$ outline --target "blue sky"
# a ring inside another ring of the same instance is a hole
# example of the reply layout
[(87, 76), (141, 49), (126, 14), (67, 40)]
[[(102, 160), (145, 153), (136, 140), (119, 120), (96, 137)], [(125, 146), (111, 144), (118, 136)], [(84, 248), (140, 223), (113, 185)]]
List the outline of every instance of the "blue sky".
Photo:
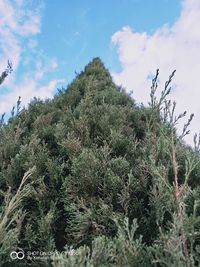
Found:
[(59, 63), (60, 68), (59, 75), (64, 75), (70, 81), (74, 74), (74, 70), (79, 71), (94, 57), (98, 56), (102, 58), (106, 65), (111, 70), (118, 70), (120, 67), (115, 47), (111, 44), (111, 36), (123, 27), (127, 25), (140, 32), (146, 31), (150, 33), (154, 32), (160, 25), (173, 23), (180, 13), (180, 1), (176, 0), (165, 1), (155, 0), (144, 1), (138, 0), (127, 0), (93, 1), (89, 0), (83, 1), (79, 0), (73, 1), (67, 1), (62, 0), (58, 1), (46, 1), (45, 6), (43, 11), (41, 33), (38, 37), (38, 41), (43, 50), (51, 57), (56, 57)]
[(0, 89), (0, 113), (9, 112), (20, 94), (22, 102), (25, 106), (35, 95), (43, 99), (53, 96), (58, 88), (66, 87), (75, 77), (75, 71), (79, 73), (93, 57), (100, 57), (110, 71), (115, 82), (123, 86), (128, 92), (133, 91), (133, 96), (138, 103), (147, 103), (150, 84), (149, 77), (160, 67), (160, 80), (162, 85), (174, 68), (178, 71), (174, 81), (172, 97), (178, 102), (177, 111), (187, 110), (196, 114), (192, 130), (197, 131), (200, 118), (200, 106), (197, 100), (199, 95), (200, 85), (197, 79), (200, 71), (200, 33), (198, 29), (200, 25), (200, 0), (104, 0), (100, 1), (84, 0), (76, 0), (72, 1), (66, 0), (0, 0), (0, 70), (4, 70), (8, 59), (12, 60), (14, 70)]
[[(28, 0), (20, 1), (3, 0), (1, 4), (4, 8), (3, 11), (7, 9), (9, 14), (11, 8), (18, 12), (24, 8), (25, 14), (21, 17), (27, 24), (29, 20), (36, 29), (27, 36), (22, 35), (17, 37), (17, 41), (21, 43), (22, 50), (20, 53), (20, 58), (15, 65), (15, 59), (12, 58), (12, 53), (7, 55), (14, 65), (14, 72), (17, 83), (22, 82), (27, 73), (34, 73), (38, 70), (43, 70), (45, 74), (40, 81), (39, 86), (45, 85), (49, 80), (58, 79), (64, 80), (62, 86), (66, 86), (74, 77), (75, 71), (79, 72), (95, 56), (101, 57), (106, 66), (110, 70), (120, 70), (120, 65), (115, 46), (111, 42), (112, 35), (123, 27), (128, 25), (140, 33), (144, 31), (151, 33), (164, 24), (172, 24), (180, 14), (180, 0), (150, 0), (145, 2), (140, 0), (113, 0), (93, 1), (89, 0), (83, 1), (79, 0), (71, 1), (67, 1), (63, 0), (55, 1), (48, 0), (44, 1), (36, 0), (32, 1)], [(32, 15), (38, 18), (39, 24), (34, 25), (34, 21), (30, 18), (26, 19), (26, 14), (32, 10)], [(47, 71), (48, 66), (51, 62), (55, 64), (55, 68), (51, 71)], [(10, 17), (16, 23), (20, 19), (11, 14)], [(5, 85), (1, 90), (0, 93), (4, 93), (8, 90)], [(1, 17), (7, 16), (2, 11)], [(0, 53), (5, 54), (2, 48)], [(3, 55), (4, 61), (4, 66), (6, 58)], [(2, 26), (7, 27), (6, 23)], [(2, 63), (1, 68), (4, 68)]]

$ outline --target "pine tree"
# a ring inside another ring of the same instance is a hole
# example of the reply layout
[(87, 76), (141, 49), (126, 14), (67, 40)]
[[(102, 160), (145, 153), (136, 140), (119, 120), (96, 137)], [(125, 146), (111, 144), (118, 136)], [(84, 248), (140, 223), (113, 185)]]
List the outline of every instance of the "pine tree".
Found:
[[(149, 105), (139, 107), (124, 89), (114, 84), (111, 76), (99, 58), (94, 58), (66, 89), (59, 90), (58, 94), (51, 100), (42, 101), (36, 98), (31, 101), (27, 109), (20, 110), (21, 100), (20, 98), (11, 118), (0, 129), (0, 153), (1, 217), (2, 235), (0, 253), (2, 265), (14, 264), (8, 254), (11, 249), (22, 248), (26, 256), (23, 261), (14, 263), (26, 266), (123, 266), (196, 266), (200, 264), (199, 246), (200, 206), (199, 208), (200, 190), (198, 179), (200, 174), (199, 157), (199, 142), (196, 135), (194, 149), (186, 145), (181, 138), (187, 133), (192, 116), (185, 125), (181, 137), (176, 132), (176, 124), (186, 113), (175, 117), (175, 105), (168, 100), (170, 92), (170, 83), (175, 72), (169, 77), (159, 99), (156, 98), (158, 71), (152, 82)], [(53, 252), (53, 256), (42, 260), (26, 258), (29, 251)], [(24, 183), (27, 172), (32, 174)]]

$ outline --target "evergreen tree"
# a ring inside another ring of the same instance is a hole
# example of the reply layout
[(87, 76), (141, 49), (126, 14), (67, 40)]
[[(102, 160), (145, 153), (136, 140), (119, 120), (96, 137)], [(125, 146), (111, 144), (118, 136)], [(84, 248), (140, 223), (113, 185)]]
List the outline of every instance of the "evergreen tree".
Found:
[[(110, 75), (99, 58), (94, 58), (66, 89), (60, 90), (52, 100), (42, 101), (36, 98), (31, 101), (27, 109), (20, 110), (21, 99), (20, 98), (11, 118), (0, 129), (0, 183), (1, 187), (0, 248), (1, 266), (85, 266), (89, 267), (100, 266), (199, 266), (200, 262), (199, 247), (200, 205), (200, 189), (198, 180), (200, 175), (199, 156), (199, 142), (196, 135), (194, 149), (186, 145), (182, 139), (187, 133), (192, 116), (185, 125), (181, 136), (177, 135), (175, 126), (186, 113), (175, 117), (175, 105), (169, 101), (170, 83), (175, 72), (169, 77), (159, 99), (156, 98), (158, 71), (152, 82), (149, 105), (138, 107), (130, 96), (126, 94), (124, 89), (115, 85)], [(44, 252), (53, 252), (52, 257), (36, 259), (27, 256), (31, 251)], [(23, 248), (25, 256), (23, 260), (11, 260), (9, 253)]]

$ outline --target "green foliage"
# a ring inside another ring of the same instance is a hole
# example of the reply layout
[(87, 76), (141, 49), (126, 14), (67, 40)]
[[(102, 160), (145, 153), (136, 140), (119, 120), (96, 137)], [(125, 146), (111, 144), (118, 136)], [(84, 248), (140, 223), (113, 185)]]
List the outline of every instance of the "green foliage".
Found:
[(9, 261), (9, 255), (13, 249), (17, 247), (19, 240), (20, 233), (25, 215), (25, 213), (23, 210), (23, 202), (31, 193), (31, 188), (32, 182), (26, 182), (32, 174), (35, 168), (33, 168), (26, 172), (21, 180), (20, 184), (16, 191), (17, 192), (13, 192), (10, 186), (7, 192), (1, 191), (1, 195), (4, 196), (4, 203), (1, 208), (0, 219), (0, 245), (1, 243), (0, 252), (0, 261), (5, 262)]
[(137, 229), (137, 223), (135, 219), (130, 226), (128, 219), (126, 217), (123, 222), (119, 222), (116, 218), (115, 222), (118, 228), (118, 232), (114, 238), (108, 238), (104, 236), (100, 236), (95, 238), (92, 242), (92, 249), (84, 245), (75, 250), (69, 247), (65, 247), (65, 252), (61, 258), (59, 254), (56, 254), (52, 257), (53, 261), (53, 266), (55, 267), (59, 266), (66, 267), (71, 266), (69, 267), (84, 266), (88, 267), (105, 266), (128, 266), (146, 266), (150, 263), (147, 255), (145, 255), (144, 246), (142, 243), (142, 239), (140, 236), (139, 238), (135, 237), (135, 233)]
[(12, 63), (9, 61), (8, 60), (7, 67), (2, 73), (0, 76), (0, 86), (4, 81), (5, 79), (8, 75), (9, 74), (11, 73), (13, 69), (12, 68)]
[[(200, 244), (200, 195), (199, 178), (200, 174), (199, 143), (196, 136), (194, 149), (185, 145), (182, 139), (187, 133), (192, 116), (185, 125), (181, 136), (177, 135), (175, 127), (178, 122), (187, 113), (175, 116), (175, 105), (166, 99), (171, 91), (169, 86), (175, 72), (169, 77), (159, 99), (156, 99), (158, 71), (152, 83), (149, 106), (138, 107), (122, 88), (115, 85), (100, 59), (94, 58), (66, 89), (60, 90), (53, 99), (44, 101), (34, 98), (26, 109), (20, 109), (21, 99), (19, 98), (11, 118), (5, 123), (1, 122), (0, 133), (0, 211), (1, 215), (0, 228), (0, 259), (3, 266), (22, 264), (26, 266), (86, 266), (90, 267), (125, 266), (199, 266), (200, 262), (199, 248)], [(25, 254), (24, 262), (12, 261), (9, 254), (19, 248), (23, 249)], [(28, 259), (27, 254), (31, 251), (53, 253), (51, 257), (35, 259)], [(24, 182), (24, 174), (32, 170), (31, 177)]]

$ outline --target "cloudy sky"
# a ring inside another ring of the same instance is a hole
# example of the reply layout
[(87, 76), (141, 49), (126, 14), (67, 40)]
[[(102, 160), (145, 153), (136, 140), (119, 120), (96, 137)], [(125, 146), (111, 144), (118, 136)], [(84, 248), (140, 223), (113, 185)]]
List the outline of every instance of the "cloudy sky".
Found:
[[(149, 92), (151, 84), (150, 77), (155, 73), (156, 69), (160, 68), (160, 90), (163, 89), (164, 82), (173, 70), (177, 70), (173, 82), (173, 88), (171, 96), (177, 103), (177, 112), (187, 111), (195, 114), (191, 129), (192, 133), (200, 131), (200, 106), (199, 102), (200, 90), (200, 82), (198, 78), (200, 71), (200, 0), (108, 0), (95, 1), (89, 0), (76, 0), (72, 1), (60, 0), (55, 1), (49, 0), (0, 0), (0, 70), (4, 71), (8, 59), (12, 61), (14, 70), (0, 89), (0, 114), (4, 112), (9, 113), (19, 96), (23, 97), (21, 103), (26, 104), (35, 96), (42, 98), (52, 97), (58, 88), (66, 87), (75, 76), (75, 71), (79, 72), (92, 58), (97, 56), (101, 57), (106, 66), (111, 72), (116, 83), (122, 85), (128, 92), (133, 91), (133, 96), (139, 105), (142, 101), (145, 105), (149, 99)], [(192, 135), (186, 140), (191, 143)]]

